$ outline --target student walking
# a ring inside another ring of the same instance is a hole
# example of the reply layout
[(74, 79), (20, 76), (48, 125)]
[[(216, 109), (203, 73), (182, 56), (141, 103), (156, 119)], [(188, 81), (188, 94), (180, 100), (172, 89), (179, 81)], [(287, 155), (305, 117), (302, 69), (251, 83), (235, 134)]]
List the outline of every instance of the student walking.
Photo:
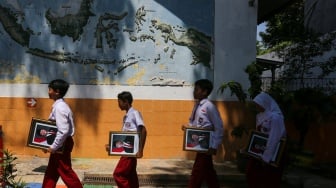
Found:
[(257, 110), (259, 112), (256, 117), (256, 130), (260, 132), (268, 135), (268, 139), (266, 145), (266, 147), (260, 159), (250, 158), (247, 168), (246, 176), (249, 188), (280, 188), (283, 172), (286, 162), (287, 157), (285, 152), (284, 152), (280, 161), (280, 165), (276, 167), (270, 165), (271, 160), (274, 155), (276, 151), (276, 147), (282, 138), (286, 138), (286, 134), (287, 135), (282, 112), (279, 107), (276, 101), (268, 94), (264, 92), (260, 92), (253, 100)]
[[(74, 136), (75, 131), (75, 127), (73, 119), (73, 114), (70, 108), (63, 98), (68, 91), (69, 85), (65, 80), (57, 79), (50, 82), (48, 86), (49, 90), (48, 89), (49, 98), (55, 101), (52, 106), (52, 110), (48, 119), (56, 122), (57, 130), (56, 137), (53, 142), (48, 149), (44, 150), (46, 152), (50, 152), (49, 162), (45, 173), (43, 181), (42, 188), (52, 188), (56, 187), (57, 182), (60, 176), (61, 177), (66, 186), (70, 188), (81, 188), (83, 187), (77, 175), (72, 168), (71, 159), (71, 153), (73, 148), (74, 142), (72, 136)], [(62, 148), (61, 152), (58, 151)]]
[[(210, 140), (210, 145), (207, 153), (197, 153), (194, 163), (191, 175), (188, 186), (190, 188), (200, 188), (205, 180), (209, 188), (220, 188), (219, 182), (217, 178), (217, 174), (214, 168), (213, 163), (212, 155), (216, 155), (218, 147), (221, 145), (222, 141), (224, 128), (223, 127), (223, 123), (217, 108), (208, 98), (213, 89), (213, 85), (211, 81), (207, 79), (201, 79), (195, 82), (193, 94), (195, 101), (195, 105), (189, 120), (189, 126), (213, 130)], [(181, 128), (185, 129), (186, 125)]]
[(143, 158), (143, 151), (146, 139), (147, 132), (144, 124), (143, 119), (139, 111), (138, 111), (132, 107), (133, 98), (131, 92), (125, 91), (118, 94), (118, 104), (120, 109), (126, 111), (126, 115), (124, 116), (123, 121), (122, 131), (135, 131), (139, 132), (140, 136), (139, 150), (135, 157), (126, 157), (124, 156), (120, 157), (119, 161), (114, 171), (113, 176), (116, 183), (119, 188), (138, 188), (139, 184), (138, 177), (136, 169), (137, 165), (137, 158)]

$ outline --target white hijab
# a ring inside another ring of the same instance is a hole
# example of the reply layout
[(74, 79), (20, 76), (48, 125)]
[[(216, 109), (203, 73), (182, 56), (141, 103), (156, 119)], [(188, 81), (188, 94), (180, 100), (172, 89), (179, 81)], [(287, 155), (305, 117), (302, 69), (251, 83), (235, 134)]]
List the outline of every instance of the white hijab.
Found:
[[(262, 160), (267, 161), (265, 162), (270, 162), (274, 156), (275, 155), (276, 147), (282, 137), (286, 137), (286, 132), (284, 123), (283, 119), (283, 115), (277, 103), (276, 102), (271, 96), (266, 93), (262, 92), (253, 99), (253, 101), (261, 106), (266, 110), (257, 114), (257, 124), (256, 126), (262, 125), (263, 122), (267, 120), (271, 120), (272, 118), (272, 125), (270, 128), (269, 133), (268, 131), (269, 138), (267, 142), (266, 148), (262, 156), (261, 155)], [(274, 117), (279, 117), (275, 119), (274, 118)]]
[(259, 125), (265, 120), (271, 118), (272, 114), (277, 114), (283, 118), (283, 114), (275, 100), (268, 94), (264, 92), (262, 92), (256, 96), (253, 100), (253, 101), (261, 106), (266, 110), (263, 112), (258, 113), (257, 118), (257, 125)]

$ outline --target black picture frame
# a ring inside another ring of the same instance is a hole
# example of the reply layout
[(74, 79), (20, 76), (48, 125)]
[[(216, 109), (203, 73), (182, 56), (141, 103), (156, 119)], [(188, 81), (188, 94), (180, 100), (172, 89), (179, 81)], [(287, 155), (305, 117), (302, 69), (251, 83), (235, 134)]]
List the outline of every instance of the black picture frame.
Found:
[(110, 131), (109, 136), (109, 148), (108, 155), (113, 156), (122, 156), (135, 157), (139, 150), (140, 142), (140, 136), (139, 132), (127, 131), (128, 132), (122, 131)]
[[(29, 147), (41, 149), (48, 149), (55, 139), (57, 131), (57, 127), (55, 122), (47, 120), (36, 118), (33, 117), (31, 122), (30, 129), (28, 136), (27, 145)], [(56, 152), (61, 153), (63, 152), (63, 147), (62, 147)]]
[[(265, 134), (257, 131), (251, 131), (250, 134), (247, 146), (245, 150), (242, 152), (248, 155), (257, 159), (261, 160), (261, 157), (265, 149), (267, 143), (268, 137), (269, 136)], [(279, 166), (279, 164), (285, 149), (286, 139), (282, 138), (278, 144), (276, 148), (276, 151), (272, 158), (270, 162), (271, 165), (275, 166)]]
[(203, 152), (207, 152), (210, 146), (212, 130), (199, 128), (195, 127), (185, 127), (184, 131), (183, 144), (183, 150), (186, 151)]

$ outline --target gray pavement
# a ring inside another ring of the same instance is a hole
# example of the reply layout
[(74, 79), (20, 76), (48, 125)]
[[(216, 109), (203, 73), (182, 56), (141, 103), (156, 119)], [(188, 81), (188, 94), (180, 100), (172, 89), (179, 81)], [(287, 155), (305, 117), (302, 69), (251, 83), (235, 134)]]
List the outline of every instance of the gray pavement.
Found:
[[(193, 162), (192, 160), (173, 159), (139, 159), (137, 169), (139, 176), (140, 187), (185, 187), (192, 168)], [(73, 158), (72, 161), (73, 168), (83, 183), (85, 187), (113, 187), (114, 182), (112, 177), (112, 173), (119, 159)], [(41, 184), (48, 160), (48, 158), (44, 158), (33, 156), (15, 155), (18, 159), (15, 161), (17, 172), (17, 179), (20, 179), (26, 183), (28, 183), (27, 188), (37, 188), (41, 187)], [(296, 168), (288, 168), (284, 176), (282, 188), (336, 188), (336, 180), (326, 178), (314, 173), (309, 172), (309, 171)], [(245, 188), (247, 187), (244, 174), (238, 171), (235, 163), (228, 161), (221, 163), (215, 163), (215, 166), (222, 188)], [(58, 182), (58, 188), (65, 187), (61, 179)]]

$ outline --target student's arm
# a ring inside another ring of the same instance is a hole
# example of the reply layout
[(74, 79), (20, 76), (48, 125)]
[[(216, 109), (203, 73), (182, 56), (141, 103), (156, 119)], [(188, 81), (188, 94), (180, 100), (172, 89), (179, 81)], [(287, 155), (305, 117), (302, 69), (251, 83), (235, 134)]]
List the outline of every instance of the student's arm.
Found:
[(271, 121), (271, 127), (268, 138), (265, 151), (264, 152), (261, 158), (264, 161), (267, 163), (271, 162), (275, 152), (276, 152), (276, 148), (282, 137), (285, 131), (285, 128), (283, 122), (283, 118), (277, 115), (273, 115)]
[(217, 150), (222, 143), (224, 130), (223, 122), (222, 120), (219, 112), (215, 105), (211, 105), (208, 109), (208, 117), (212, 124), (214, 129), (212, 137), (212, 142), (207, 153), (207, 154), (212, 155), (216, 155), (217, 151)]
[(138, 130), (140, 134), (140, 137), (139, 150), (136, 156), (138, 157), (136, 158), (142, 158), (143, 156), (143, 152), (146, 140), (147, 132), (146, 128), (144, 127), (146, 126), (140, 126), (139, 125)]

